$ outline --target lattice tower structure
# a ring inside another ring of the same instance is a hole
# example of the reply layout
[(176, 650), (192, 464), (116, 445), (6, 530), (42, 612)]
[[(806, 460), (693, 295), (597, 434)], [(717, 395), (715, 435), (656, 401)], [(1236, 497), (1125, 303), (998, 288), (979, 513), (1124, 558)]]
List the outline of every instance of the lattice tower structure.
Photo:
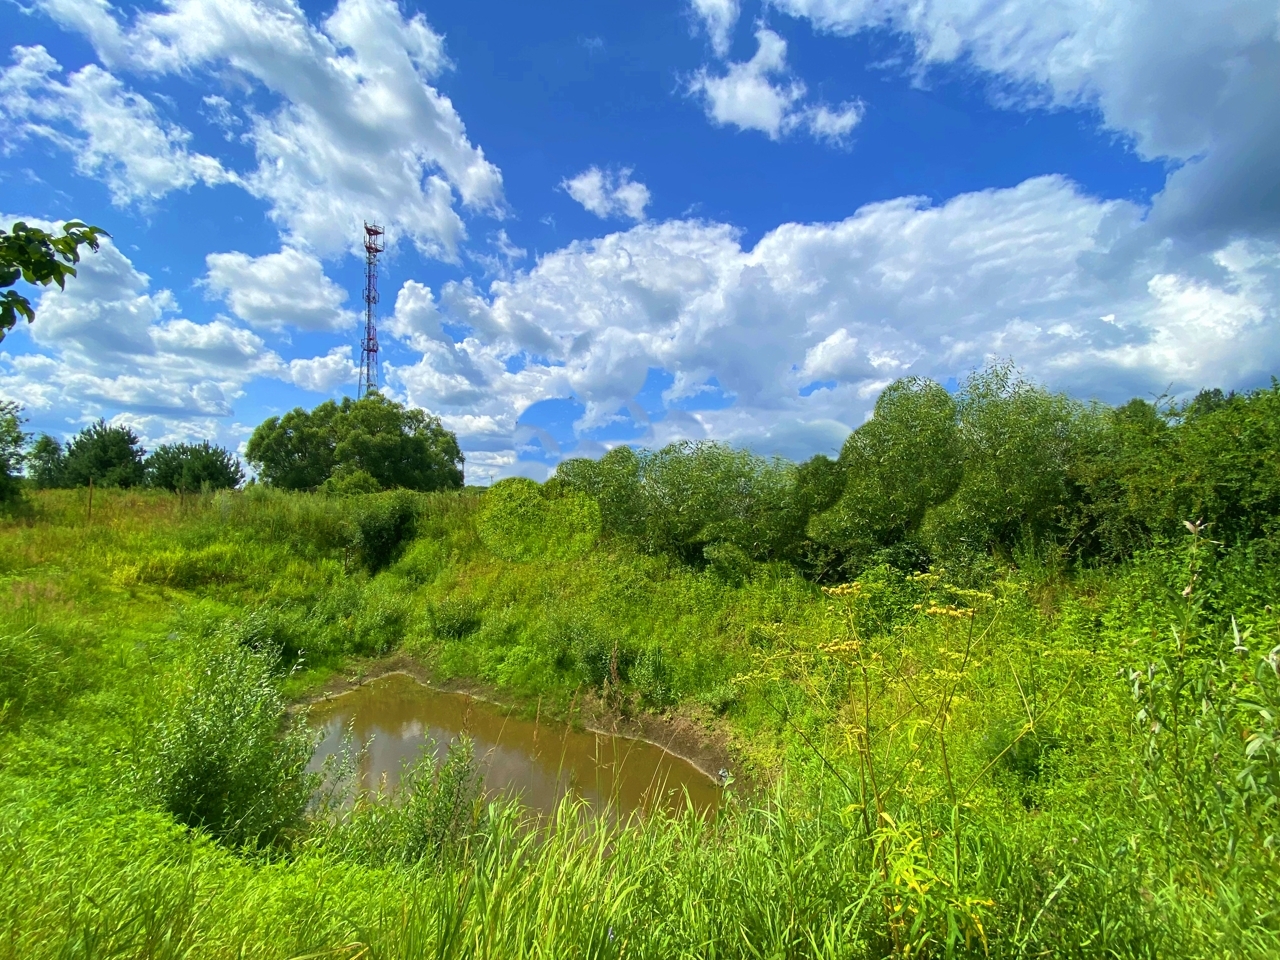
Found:
[(377, 258), (385, 249), (384, 231), (381, 226), (365, 222), (364, 227), (365, 233), (364, 248), (366, 252), (366, 285), (364, 294), (365, 310), (365, 329), (361, 344), (360, 379), (356, 397), (361, 397), (378, 390), (378, 353), (379, 349), (376, 325), (377, 306), (379, 299)]

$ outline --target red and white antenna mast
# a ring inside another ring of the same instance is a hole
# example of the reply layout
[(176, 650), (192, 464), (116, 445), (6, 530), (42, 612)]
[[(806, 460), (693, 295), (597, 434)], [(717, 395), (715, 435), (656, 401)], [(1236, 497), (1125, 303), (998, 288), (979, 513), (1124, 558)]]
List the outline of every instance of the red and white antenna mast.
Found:
[(364, 295), (365, 307), (365, 330), (361, 345), (361, 367), (357, 395), (357, 399), (378, 390), (378, 342), (376, 326), (376, 306), (379, 300), (377, 280), (377, 256), (385, 250), (384, 231), (381, 226), (364, 222), (365, 235), (364, 248), (366, 252), (366, 286)]

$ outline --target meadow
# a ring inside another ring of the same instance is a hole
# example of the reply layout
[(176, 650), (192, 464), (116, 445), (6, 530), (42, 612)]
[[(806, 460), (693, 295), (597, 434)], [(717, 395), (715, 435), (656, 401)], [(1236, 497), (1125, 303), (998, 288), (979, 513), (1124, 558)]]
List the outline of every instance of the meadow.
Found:
[[(1280, 826), (1280, 550), (1273, 535), (1218, 542), (1198, 523), (1107, 562), (1064, 562), (1062, 551), (1028, 548), (913, 566), (878, 555), (853, 577), (816, 576), (781, 558), (715, 554), (696, 564), (611, 531), (576, 493), (513, 483), (499, 490), (330, 496), (255, 488), (201, 495), (98, 489), (89, 519), (86, 489), (32, 492), (20, 514), (0, 522), (0, 954), (15, 957), (1203, 957), (1280, 955), (1280, 921), (1274, 896)], [(570, 717), (585, 701), (608, 712), (676, 716), (731, 745), (738, 780), (718, 817), (654, 815), (628, 824), (590, 817), (567, 801), (553, 822), (531, 823), (516, 805), (481, 801), (462, 745), (440, 771), (418, 770), (412, 789), (388, 801), (320, 799), (303, 771), (310, 744), (288, 709), (332, 677), (370, 671), (391, 656), (413, 659), (434, 677), (479, 683), (510, 703)]]

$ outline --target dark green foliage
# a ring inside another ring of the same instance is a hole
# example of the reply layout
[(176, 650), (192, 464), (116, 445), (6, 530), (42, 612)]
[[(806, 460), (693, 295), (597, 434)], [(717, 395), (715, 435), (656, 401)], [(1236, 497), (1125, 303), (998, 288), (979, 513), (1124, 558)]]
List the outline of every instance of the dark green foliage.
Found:
[(559, 669), (570, 674), (581, 684), (598, 689), (610, 683), (615, 689), (629, 680), (637, 657), (630, 645), (602, 632), (596, 624), (584, 617), (557, 618), (549, 627), (548, 646), (555, 651), (556, 664)]
[(641, 538), (650, 551), (673, 555), (696, 565), (704, 561), (706, 547), (726, 542), (753, 560), (781, 559), (800, 541), (805, 518), (792, 509), (791, 495), (796, 467), (781, 460), (770, 461), (720, 443), (685, 441), (642, 456), (641, 462), (641, 502), (645, 511)]
[(358, 498), (355, 505), (354, 518), (357, 535), (356, 544), (362, 564), (371, 571), (377, 571), (391, 564), (415, 534), (416, 502), (412, 494), (405, 491), (390, 491)]
[(920, 532), (936, 556), (980, 556), (993, 549), (1008, 553), (1018, 546), (1055, 542), (1069, 526), (1077, 495), (1070, 480), (1071, 468), (1085, 447), (1093, 424), (1093, 411), (1061, 394), (1053, 394), (1019, 376), (1010, 365), (996, 365), (973, 375), (964, 383), (957, 399), (957, 435), (961, 472), (954, 493), (931, 510)]
[(640, 497), (641, 457), (629, 446), (619, 446), (597, 461), (579, 458), (568, 459), (561, 463), (550, 483), (558, 484), (591, 498), (598, 504), (604, 529), (616, 533), (638, 535), (644, 513)]
[(246, 456), (266, 484), (292, 490), (315, 490), (322, 486), (334, 493), (358, 493), (397, 488), (425, 491), (461, 488), (463, 456), (454, 434), (444, 428), (438, 419), (373, 393), (356, 400), (345, 397), (340, 405), (330, 400), (309, 412), (298, 408), (280, 417), (271, 417), (255, 430), (247, 446)]
[(149, 779), (146, 785), (159, 804), (183, 824), (204, 830), (228, 845), (256, 847), (281, 843), (299, 822), (316, 782), (304, 772), (312, 750), (309, 736), (302, 726), (287, 727), (287, 703), (276, 687), (277, 658), (269, 651), (258, 652), (241, 645), (222, 645), (193, 660), (182, 683), (146, 746)]
[(65, 474), (66, 460), (62, 445), (54, 438), (48, 434), (41, 434), (32, 446), (26, 457), (26, 472), (33, 484), (39, 489), (47, 489), (65, 486)]
[(329, 400), (309, 412), (298, 407), (281, 417), (271, 417), (254, 430), (246, 449), (246, 459), (257, 470), (262, 483), (288, 490), (315, 490), (328, 479), (335, 466), (334, 449), (336, 442), (334, 422), (339, 413), (338, 405)]
[(362, 469), (353, 469), (341, 467), (320, 485), (320, 492), (333, 496), (356, 496), (381, 492), (382, 487), (375, 478)]
[(21, 490), (17, 479), (25, 458), (24, 449), (27, 437), (21, 428), (22, 421), (20, 404), (10, 401), (0, 401), (0, 509), (20, 499)]
[(1280, 516), (1280, 381), (1248, 395), (1232, 395), (1206, 405), (1203, 395), (1181, 412), (1181, 419), (1162, 463), (1169, 483), (1160, 514), (1153, 521), (1166, 533), (1176, 529), (1176, 521), (1186, 518), (1211, 524), (1210, 535), (1233, 543), (1259, 536)]
[(954, 493), (962, 478), (962, 457), (955, 402), (942, 387), (930, 381), (912, 378), (897, 381), (886, 389), (877, 402), (873, 418), (853, 432), (844, 445), (838, 462), (844, 477), (840, 499), (828, 511), (814, 518), (809, 527), (813, 539), (836, 550), (844, 562), (856, 571), (877, 551), (916, 537), (927, 510), (945, 501)]
[(246, 617), (224, 624), (218, 634), (237, 644), (269, 658), (275, 657), (283, 664), (294, 664), (304, 657), (313, 637), (313, 631), (303, 611), (291, 605), (265, 605), (251, 611)]
[(822, 454), (818, 454), (798, 466), (795, 481), (795, 494), (802, 504), (801, 511), (808, 516), (813, 516), (829, 509), (839, 501), (847, 483), (847, 465), (840, 460), (834, 460)]
[(91, 480), (98, 487), (131, 487), (141, 485), (145, 479), (144, 464), (145, 453), (138, 438), (129, 427), (109, 425), (101, 419), (82, 431), (67, 446), (62, 482), (69, 487), (87, 486)]
[[(712, 556), (744, 557), (749, 561), (788, 559), (799, 555), (807, 518), (804, 500), (794, 497), (797, 467), (781, 460), (767, 460), (720, 443), (684, 441), (659, 450), (637, 453), (625, 447), (614, 450), (599, 462), (569, 460), (558, 469), (553, 484), (596, 498), (606, 530), (634, 536), (649, 552), (667, 554), (699, 567), (710, 561), (706, 550), (712, 547)], [(728, 566), (739, 566), (735, 558)]]
[(203, 490), (231, 489), (239, 486), (245, 477), (239, 461), (230, 451), (206, 441), (196, 444), (164, 444), (153, 451), (144, 462), (147, 485), (176, 492), (199, 492)]
[[(63, 233), (60, 237), (20, 221), (14, 223), (11, 230), (0, 229), (0, 288), (12, 287), (20, 278), (29, 284), (47, 286), (53, 282), (64, 290), (66, 278), (76, 276), (75, 264), (80, 260), (79, 248), (84, 245), (95, 251), (99, 248), (99, 237), (108, 235), (100, 228), (72, 220), (63, 224)], [(15, 324), (20, 314), (32, 323), (36, 315), (28, 299), (12, 290), (5, 290), (0, 296), (0, 342)]]
[(1093, 448), (1077, 460), (1076, 475), (1084, 497), (1085, 541), (1091, 549), (1108, 557), (1126, 556), (1156, 541), (1181, 536), (1184, 520), (1206, 523), (1211, 537), (1236, 544), (1263, 536), (1275, 528), (1280, 512), (1280, 382), (1248, 394), (1225, 395), (1220, 391), (1203, 391), (1184, 407), (1158, 408), (1138, 399), (1105, 414)]
[(459, 489), (463, 481), (461, 466), (464, 459), (454, 434), (444, 429), (439, 420), (416, 408), (407, 408), (374, 392), (355, 402), (345, 398), (335, 423), (335, 462), (341, 468), (364, 471), (378, 482), (383, 489), (402, 488), (420, 491)]
[(1164, 500), (1167, 479), (1152, 469), (1169, 440), (1170, 423), (1156, 406), (1136, 398), (1121, 406), (1104, 412), (1094, 443), (1073, 466), (1072, 474), (1082, 491), (1081, 511), (1077, 519), (1076, 544), (1081, 554), (1101, 554), (1108, 559), (1124, 557), (1150, 545), (1163, 523), (1158, 522), (1153, 530), (1154, 506)]
[[(561, 464), (543, 496), (568, 489), (598, 503), (604, 531), (696, 567), (710, 566), (726, 583), (743, 583), (762, 562), (786, 561), (819, 582), (850, 577), (883, 562), (903, 570), (924, 570), (941, 561), (955, 570), (1014, 556), (1044, 562), (1097, 558), (1118, 559), (1182, 534), (1184, 520), (1204, 522), (1212, 535), (1234, 544), (1256, 540), (1280, 529), (1280, 383), (1244, 395), (1204, 390), (1181, 408), (1134, 400), (1118, 408), (1083, 404), (1029, 382), (1006, 362), (972, 374), (954, 397), (935, 382), (912, 377), (891, 384), (878, 399), (874, 416), (850, 435), (837, 462), (820, 455), (797, 467), (713, 443), (680, 443), (655, 451), (614, 450), (598, 462), (574, 458)], [(532, 483), (523, 480), (527, 505), (537, 502)], [(548, 549), (539, 539), (528, 555)]]

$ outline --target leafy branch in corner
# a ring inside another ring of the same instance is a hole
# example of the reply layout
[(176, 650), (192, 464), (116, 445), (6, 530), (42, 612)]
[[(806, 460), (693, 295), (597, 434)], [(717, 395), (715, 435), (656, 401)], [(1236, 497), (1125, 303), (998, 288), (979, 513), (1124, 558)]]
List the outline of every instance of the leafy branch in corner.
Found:
[[(0, 288), (12, 287), (20, 278), (30, 284), (47, 285), (54, 282), (64, 290), (66, 277), (77, 275), (75, 266), (80, 260), (79, 248), (84, 245), (95, 251), (99, 248), (99, 237), (110, 236), (103, 229), (72, 220), (64, 224), (62, 237), (55, 235), (21, 221), (14, 223), (11, 232), (0, 228)], [(19, 315), (24, 316), (28, 322), (34, 321), (35, 312), (28, 298), (12, 290), (5, 290), (0, 296), (0, 342), (16, 323)]]

